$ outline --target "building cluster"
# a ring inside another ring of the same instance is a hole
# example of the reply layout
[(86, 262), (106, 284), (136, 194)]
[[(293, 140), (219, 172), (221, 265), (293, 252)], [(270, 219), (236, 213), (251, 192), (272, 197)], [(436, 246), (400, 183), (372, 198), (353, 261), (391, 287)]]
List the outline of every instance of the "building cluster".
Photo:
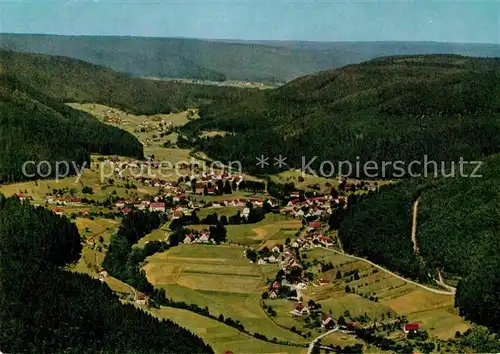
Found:
[(344, 198), (333, 198), (330, 196), (322, 196), (318, 197), (314, 197), (302, 199), (298, 198), (290, 200), (287, 205), (283, 208), (282, 212), (287, 215), (290, 215), (298, 218), (319, 217), (317, 218), (326, 217), (332, 214), (332, 210), (339, 207), (343, 207), (347, 204)]
[(56, 197), (49, 195), (45, 197), (45, 199), (46, 203), (51, 204), (53, 204), (61, 206), (79, 206), (83, 205), (81, 198), (73, 197)]
[(198, 231), (194, 231), (189, 233), (185, 235), (185, 237), (183, 241), (184, 244), (203, 243), (210, 243), (214, 244), (216, 243), (214, 239), (212, 238), (209, 230), (205, 229), (206, 230)]
[(312, 223), (315, 227), (320, 222), (311, 222), (309, 224), (308, 231), (305, 236), (300, 237), (291, 242), (291, 248), (301, 249), (305, 250), (310, 249), (317, 247), (333, 247), (333, 242), (332, 238), (323, 235), (322, 231), (318, 230), (318, 228), (310, 226)]

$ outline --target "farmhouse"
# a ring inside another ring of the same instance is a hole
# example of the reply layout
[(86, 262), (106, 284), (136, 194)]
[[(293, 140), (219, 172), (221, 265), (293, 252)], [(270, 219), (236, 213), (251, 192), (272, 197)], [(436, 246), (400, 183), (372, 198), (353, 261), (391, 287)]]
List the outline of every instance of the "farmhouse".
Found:
[(244, 218), (246, 218), (247, 219), (250, 213), (250, 209), (247, 207), (245, 207), (241, 213), (241, 217)]
[(272, 255), (268, 258), (268, 262), (270, 263), (274, 263), (278, 262), (278, 259), (273, 255)]
[(326, 279), (320, 279), (319, 281), (320, 285), (325, 285), (330, 283), (330, 281)]
[(192, 233), (190, 233), (186, 235), (183, 241), (184, 244), (188, 244), (192, 243), (194, 239), (194, 234)]
[(108, 273), (103, 269), (101, 269), (99, 273), (99, 280), (102, 282), (104, 282), (108, 275)]
[(208, 243), (210, 240), (210, 232), (207, 230), (205, 230), (200, 233), (200, 236), (197, 241), (201, 243)]
[(321, 223), (318, 221), (314, 221), (309, 223), (309, 231), (312, 231), (313, 230), (321, 227)]
[(139, 305), (146, 305), (147, 301), (147, 299), (146, 295), (142, 294), (138, 294), (136, 300), (135, 298), (135, 302)]
[(324, 328), (329, 328), (333, 326), (334, 325), (334, 321), (333, 320), (329, 314), (324, 313), (322, 316), (321, 321), (321, 326)]
[(53, 212), (57, 215), (62, 216), (63, 214), (63, 212), (61, 208), (57, 208), (53, 209)]
[(420, 330), (420, 324), (416, 323), (409, 323), (404, 326), (404, 332), (406, 333), (410, 333), (408, 332), (412, 331), (416, 332)]
[(309, 308), (301, 303), (298, 303), (290, 313), (294, 316), (302, 316), (306, 315), (310, 313)]
[(161, 212), (165, 212), (165, 203), (161, 202), (150, 203), (150, 211), (152, 212), (156, 211)]
[(277, 291), (273, 290), (269, 292), (269, 298), (271, 299), (275, 299), (279, 296), (277, 296)]

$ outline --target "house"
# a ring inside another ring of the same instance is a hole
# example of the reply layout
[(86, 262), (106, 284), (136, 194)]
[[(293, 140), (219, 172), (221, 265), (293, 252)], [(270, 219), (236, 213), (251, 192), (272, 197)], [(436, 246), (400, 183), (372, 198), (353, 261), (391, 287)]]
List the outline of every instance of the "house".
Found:
[(120, 208), (126, 207), (125, 206), (125, 202), (123, 201), (119, 201), (115, 203), (115, 207)]
[(272, 255), (268, 258), (268, 262), (270, 263), (274, 263), (278, 262), (278, 259), (273, 255)]
[(321, 227), (321, 223), (318, 221), (314, 221), (309, 223), (309, 229), (310, 231)]
[(183, 216), (183, 212), (179, 210), (174, 210), (173, 213), (173, 219), (178, 219), (182, 217)]
[(125, 215), (126, 215), (132, 211), (132, 209), (128, 208), (124, 208), (120, 211)]
[(99, 273), (99, 280), (102, 282), (104, 282), (108, 275), (108, 273), (103, 269), (101, 269)]
[(72, 197), (74, 198), (69, 198), (66, 204), (70, 205), (77, 206), (81, 205), (81, 200), (80, 198), (76, 198)]
[(57, 215), (62, 216), (63, 214), (63, 212), (61, 208), (57, 208), (53, 209), (53, 212)]
[(324, 313), (322, 316), (321, 321), (321, 326), (324, 328), (329, 328), (333, 326), (334, 325), (334, 321), (333, 320), (329, 314)]
[(277, 290), (279, 289), (281, 285), (280, 284), (278, 281), (275, 281), (272, 285), (272, 289)]
[(209, 234), (205, 233), (202, 233), (200, 237), (198, 238), (198, 242), (202, 243), (206, 243), (210, 241), (210, 237), (209, 239), (210, 234), (208, 233)]
[(150, 208), (151, 213), (152, 212), (156, 211), (161, 212), (165, 212), (165, 203), (161, 202), (154, 202), (156, 203), (151, 203), (149, 208)]
[(320, 285), (325, 285), (330, 283), (330, 281), (326, 279), (320, 279), (319, 281)]
[(300, 197), (300, 193), (297, 191), (293, 191), (295, 192), (291, 192), (291, 198), (298, 198)]
[(278, 295), (277, 296), (277, 291), (273, 290), (269, 292), (269, 299), (277, 299)]
[(309, 308), (301, 303), (302, 302), (299, 302), (290, 313), (294, 316), (301, 316), (309, 314)]
[(279, 246), (277, 245), (276, 245), (270, 250), (274, 253), (280, 253), (280, 251), (281, 251)]
[(257, 263), (259, 265), (265, 265), (266, 263), (266, 261), (264, 259), (260, 258)]
[(416, 323), (409, 323), (404, 326), (404, 333), (410, 333), (408, 332), (412, 331), (416, 332), (420, 330), (420, 324)]
[(186, 235), (183, 241), (184, 244), (188, 244), (193, 242), (194, 238), (194, 235), (191, 233), (190, 233)]
[(299, 210), (295, 212), (295, 216), (298, 217), (303, 217), (304, 215), (304, 211), (301, 209), (299, 209)]
[(139, 305), (146, 305), (147, 301), (147, 299), (146, 295), (142, 294), (138, 294), (135, 300), (135, 302)]
[(247, 207), (245, 207), (241, 213), (241, 217), (244, 218), (248, 218), (250, 211), (251, 210)]
[(349, 330), (353, 330), (357, 327), (357, 323), (355, 322), (349, 322), (346, 324), (346, 328)]

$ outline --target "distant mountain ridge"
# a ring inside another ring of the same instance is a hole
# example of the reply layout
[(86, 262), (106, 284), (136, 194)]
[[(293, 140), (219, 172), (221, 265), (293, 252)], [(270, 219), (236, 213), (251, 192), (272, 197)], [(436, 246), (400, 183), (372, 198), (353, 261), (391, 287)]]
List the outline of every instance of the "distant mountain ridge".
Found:
[(24, 52), (31, 52), (69, 57), (108, 67), (116, 71), (136, 76), (197, 79), (222, 81), (227, 80), (236, 80), (270, 82), (284, 82), (319, 71), (337, 68), (383, 56), (415, 54), (455, 54), (484, 57), (500, 57), (500, 44), (471, 44), (424, 42), (326, 42), (217, 40), (182, 38), (165, 38), (102, 36), (73, 36), (22, 34), (0, 34), (0, 48)]

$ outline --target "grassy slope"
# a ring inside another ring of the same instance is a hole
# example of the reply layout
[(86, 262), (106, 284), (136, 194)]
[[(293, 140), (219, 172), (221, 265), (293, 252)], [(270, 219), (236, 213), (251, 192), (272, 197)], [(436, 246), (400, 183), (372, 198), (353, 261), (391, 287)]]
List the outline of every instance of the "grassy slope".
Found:
[(267, 278), (275, 276), (277, 270), (277, 266), (261, 267), (250, 263), (243, 255), (244, 248), (235, 246), (180, 245), (166, 252), (149, 257), (144, 268), (149, 281), (158, 287), (165, 288), (167, 296), (177, 301), (184, 301), (188, 303), (194, 303), (201, 307), (207, 306), (212, 314), (218, 315), (222, 314), (226, 317), (241, 321), (247, 330), (263, 334), (270, 338), (274, 337), (296, 343), (304, 342), (301, 337), (278, 326), (270, 320), (260, 306), (260, 300)]
[[(384, 191), (372, 200), (365, 203), (344, 222), (341, 229), (345, 240), (353, 240), (359, 253), (371, 257), (375, 251), (382, 257), (379, 263), (388, 265), (403, 272), (403, 269), (397, 264), (408, 260), (412, 252), (410, 242), (411, 206), (415, 199), (420, 195), (417, 222), (417, 238), (420, 254), (423, 258), (426, 270), (436, 277), (436, 269), (442, 269), (446, 279), (458, 280), (457, 292), (455, 303), (462, 311), (466, 318), (499, 331), (498, 323), (499, 315), (498, 292), (500, 281), (498, 274), (500, 245), (498, 236), (500, 205), (498, 201), (500, 181), (500, 156), (494, 155), (483, 160), (484, 163), (479, 170), (480, 178), (461, 177), (457, 166), (457, 177), (443, 178), (404, 182)], [(390, 246), (399, 244), (399, 250)], [(465, 169), (465, 173), (470, 173), (471, 169)], [(352, 225), (357, 225), (356, 230), (352, 229)]]

